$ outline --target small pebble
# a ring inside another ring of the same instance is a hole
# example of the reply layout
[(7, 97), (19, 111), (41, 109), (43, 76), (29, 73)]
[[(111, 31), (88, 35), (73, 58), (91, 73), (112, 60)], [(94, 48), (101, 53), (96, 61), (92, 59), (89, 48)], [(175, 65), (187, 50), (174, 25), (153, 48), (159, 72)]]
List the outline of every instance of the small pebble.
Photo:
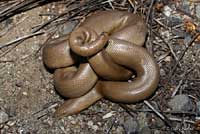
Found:
[(99, 129), (97, 125), (93, 125), (92, 128), (95, 132), (96, 131)]
[[(116, 134), (125, 134), (123, 127), (119, 126), (118, 126), (115, 131), (116, 131)], [(126, 134), (128, 134), (127, 132)]]
[(170, 17), (172, 13), (172, 9), (168, 6), (164, 6), (163, 12), (165, 16)]
[(187, 95), (176, 95), (175, 97), (170, 100), (168, 104), (172, 109), (172, 110), (177, 111), (188, 111), (192, 110), (193, 106), (192, 103), (190, 99)]
[(192, 38), (190, 34), (186, 34), (184, 38), (184, 44), (188, 44), (190, 42)]
[(73, 120), (72, 119), (71, 124), (75, 125), (76, 123), (77, 122)]
[(148, 122), (147, 113), (142, 112), (138, 114), (137, 119), (139, 126), (139, 131), (141, 131), (144, 127), (148, 127)]
[(153, 116), (151, 119), (151, 127), (157, 128), (161, 128), (165, 126), (165, 124), (161, 119), (156, 116)]
[(8, 114), (3, 111), (0, 111), (0, 124), (4, 123), (8, 121)]
[(92, 121), (88, 121), (87, 125), (88, 123), (88, 126), (92, 126), (93, 124), (93, 122)]
[(29, 94), (26, 92), (22, 92), (23, 95), (26, 96)]
[(125, 132), (128, 134), (137, 133), (138, 133), (139, 126), (137, 120), (135, 120), (132, 118), (127, 118), (129, 119), (125, 120), (124, 125)]
[(115, 116), (115, 111), (112, 111), (108, 113), (103, 116), (102, 118), (105, 119), (112, 117), (114, 114)]
[(143, 130), (140, 131), (140, 134), (152, 134), (151, 129), (149, 127), (145, 127), (141, 129)]
[(96, 125), (95, 126), (93, 121), (88, 121), (87, 125), (95, 131), (96, 131), (100, 128)]
[(64, 127), (65, 126), (59, 126), (62, 131), (65, 132), (66, 131)]
[(198, 4), (197, 3), (196, 10), (196, 15), (200, 20), (200, 5)]
[(181, 9), (182, 9), (187, 13), (191, 13), (190, 8), (190, 4), (189, 0), (183, 0), (183, 4)]
[(170, 62), (171, 60), (171, 56), (167, 56), (164, 60), (166, 62)]
[(16, 121), (8, 121), (7, 125), (11, 127), (15, 125), (16, 123)]
[(171, 33), (168, 31), (162, 31), (161, 34), (162, 37), (166, 37), (168, 39), (169, 38)]
[(40, 49), (40, 46), (37, 44), (40, 44), (36, 42), (35, 44), (31, 46), (31, 49), (36, 51)]
[(154, 134), (162, 134), (163, 132), (159, 130), (154, 130)]
[(160, 75), (162, 76), (166, 76), (166, 73), (164, 69), (160, 68)]

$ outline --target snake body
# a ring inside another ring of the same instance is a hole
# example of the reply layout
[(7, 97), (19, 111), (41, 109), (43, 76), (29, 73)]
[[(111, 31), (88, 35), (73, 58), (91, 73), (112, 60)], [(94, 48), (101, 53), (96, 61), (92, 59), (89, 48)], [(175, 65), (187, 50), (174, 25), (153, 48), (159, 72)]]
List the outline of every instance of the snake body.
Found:
[[(134, 103), (147, 98), (154, 93), (159, 81), (159, 68), (151, 54), (146, 49), (142, 47), (145, 41), (147, 30), (146, 26), (141, 16), (123, 11), (100, 11), (86, 18), (86, 20), (68, 36), (61, 37), (48, 43), (43, 50), (43, 56), (44, 64), (49, 68), (55, 69), (54, 76), (54, 82), (56, 90), (63, 96), (69, 99), (64, 102), (57, 110), (55, 114), (58, 116), (69, 115), (77, 113), (85, 109), (101, 98), (105, 98), (115, 102), (126, 103)], [(130, 82), (126, 81), (133, 75), (134, 70), (136, 73), (136, 77)]]

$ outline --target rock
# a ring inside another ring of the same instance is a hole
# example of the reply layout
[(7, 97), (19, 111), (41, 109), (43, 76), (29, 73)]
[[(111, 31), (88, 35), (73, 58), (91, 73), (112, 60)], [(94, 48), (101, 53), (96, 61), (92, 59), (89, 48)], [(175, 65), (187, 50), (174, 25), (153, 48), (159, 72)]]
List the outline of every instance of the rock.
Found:
[(17, 115), (16, 110), (16, 106), (14, 105), (9, 105), (6, 109), (6, 113), (7, 113), (9, 117), (13, 117)]
[(190, 43), (190, 42), (192, 38), (193, 37), (189, 34), (185, 34), (184, 40), (184, 44), (186, 44)]
[(151, 129), (150, 128), (146, 126), (147, 127), (143, 127), (140, 132), (140, 134), (152, 134)]
[(170, 17), (172, 13), (172, 9), (168, 6), (164, 6), (163, 10), (163, 14), (167, 17)]
[(182, 9), (187, 13), (191, 13), (190, 7), (190, 3), (189, 0), (183, 0), (182, 8), (180, 9)]
[(162, 134), (163, 132), (159, 130), (154, 130), (154, 134)]
[(160, 71), (160, 75), (162, 76), (166, 76), (166, 74), (165, 70), (161, 68)]
[(172, 17), (171, 21), (172, 25), (171, 26), (181, 25), (179, 24), (183, 23), (183, 19), (182, 16), (175, 16), (177, 15), (173, 16)]
[(159, 117), (152, 115), (151, 120), (151, 127), (156, 128), (161, 128), (165, 126), (165, 124)]
[(187, 95), (176, 95), (175, 97), (170, 100), (168, 104), (172, 109), (172, 110), (177, 111), (188, 111), (192, 110), (193, 106), (192, 103), (190, 99)]
[(112, 111), (108, 113), (103, 116), (102, 118), (105, 119), (112, 117), (114, 114), (115, 116), (115, 111)]
[(125, 119), (126, 117), (125, 116), (121, 116), (121, 118), (120, 116), (118, 120), (120, 125), (124, 125)]
[(200, 20), (200, 5), (198, 4), (197, 3), (196, 10), (196, 15)]
[(88, 126), (93, 126), (94, 122), (93, 124), (93, 121), (88, 121), (87, 125), (88, 123)]
[(143, 112), (140, 112), (137, 117), (138, 122), (139, 126), (139, 130), (140, 132), (143, 128), (148, 127), (148, 121), (147, 114)]
[(116, 134), (125, 134), (124, 129), (122, 126), (118, 126), (115, 131), (116, 131)]
[(75, 25), (76, 27), (77, 22), (66, 22), (68, 23), (59, 28), (60, 35), (61, 34), (65, 34), (63, 35), (68, 34), (74, 29)]
[(165, 57), (164, 61), (167, 62), (171, 62), (172, 58), (171, 56), (166, 56), (168, 57)]
[(3, 111), (0, 111), (0, 124), (4, 123), (8, 121), (8, 114)]
[(168, 26), (171, 27), (181, 24), (183, 22), (181, 17), (177, 16), (172, 16), (167, 18), (169, 19)]
[(137, 120), (136, 120), (132, 118), (127, 118), (129, 119), (125, 120), (124, 125), (125, 132), (128, 134), (138, 133), (139, 127)]
[(91, 128), (95, 131), (99, 130), (98, 129), (98, 126), (96, 124), (95, 126), (93, 121), (88, 121), (87, 126), (88, 124), (89, 128)]

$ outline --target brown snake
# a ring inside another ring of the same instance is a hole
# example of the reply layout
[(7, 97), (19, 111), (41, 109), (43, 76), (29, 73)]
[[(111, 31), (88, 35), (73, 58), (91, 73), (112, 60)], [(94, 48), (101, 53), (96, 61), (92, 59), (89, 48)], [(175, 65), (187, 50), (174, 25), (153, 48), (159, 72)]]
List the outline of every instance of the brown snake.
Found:
[[(146, 49), (142, 47), (145, 41), (147, 30), (146, 26), (141, 16), (123, 11), (99, 11), (90, 16), (83, 22), (68, 36), (63, 36), (48, 43), (43, 50), (43, 56), (44, 64), (49, 68), (55, 69), (54, 76), (54, 84), (57, 91), (64, 97), (68, 98), (57, 110), (55, 114), (58, 116), (69, 115), (77, 113), (85, 109), (101, 98), (105, 98), (115, 102), (126, 103), (134, 103), (146, 99), (154, 93), (159, 81), (159, 68), (151, 54), (148, 53)], [(133, 74), (134, 70), (136, 73), (136, 77), (131, 82), (127, 82)]]

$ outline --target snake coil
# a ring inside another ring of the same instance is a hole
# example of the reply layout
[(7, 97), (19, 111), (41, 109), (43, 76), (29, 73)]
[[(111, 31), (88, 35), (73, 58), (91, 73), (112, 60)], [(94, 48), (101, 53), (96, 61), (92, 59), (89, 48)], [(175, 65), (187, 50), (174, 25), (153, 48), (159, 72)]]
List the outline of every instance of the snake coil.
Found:
[[(145, 41), (147, 30), (146, 26), (141, 16), (123, 11), (100, 11), (88, 17), (80, 26), (70, 33), (70, 35), (61, 37), (50, 42), (43, 48), (43, 60), (45, 65), (49, 68), (55, 69), (54, 76), (54, 84), (56, 89), (60, 94), (68, 99), (56, 111), (55, 115), (60, 117), (66, 115), (76, 114), (85, 109), (101, 98), (105, 98), (115, 102), (126, 103), (134, 103), (145, 99), (154, 93), (159, 81), (159, 68), (151, 54), (146, 49), (142, 47)], [(134, 73), (132, 72), (136, 72), (136, 77), (130, 83), (128, 81)]]

